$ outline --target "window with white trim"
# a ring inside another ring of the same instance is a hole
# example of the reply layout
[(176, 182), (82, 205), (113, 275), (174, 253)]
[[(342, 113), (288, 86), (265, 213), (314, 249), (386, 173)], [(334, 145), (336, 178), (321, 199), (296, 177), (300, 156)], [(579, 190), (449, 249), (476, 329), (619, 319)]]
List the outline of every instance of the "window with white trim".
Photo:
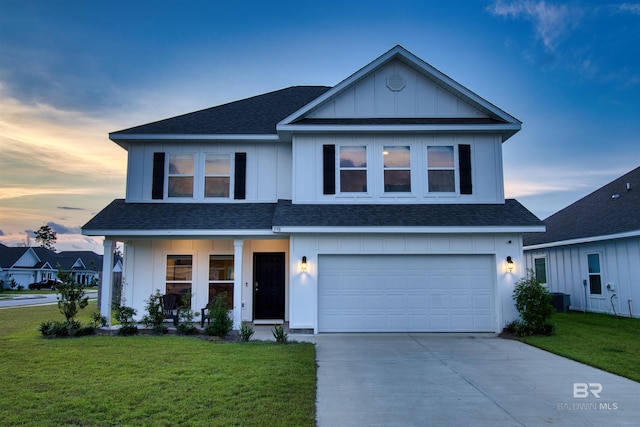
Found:
[(596, 253), (594, 254), (588, 254), (587, 256), (590, 294), (595, 295), (602, 295), (602, 280), (601, 276), (600, 255)]
[(367, 192), (367, 153), (366, 146), (340, 146), (339, 166), (340, 192), (345, 193), (349, 193), (356, 192), (360, 193)]
[(547, 284), (546, 258), (542, 257), (537, 257), (539, 258), (534, 258), (534, 272), (536, 280), (542, 284)]
[[(166, 294), (177, 294), (181, 296), (184, 296), (191, 293), (192, 287), (193, 255), (167, 255), (166, 268)], [(182, 301), (182, 303), (190, 304), (190, 301)]]
[(455, 173), (454, 146), (427, 146), (427, 170), (428, 192), (456, 192)]
[(384, 188), (384, 192), (411, 192), (411, 180), (410, 157), (410, 146), (384, 146), (383, 149)]
[(205, 198), (214, 197), (219, 197), (228, 198), (230, 194), (231, 172), (231, 159), (229, 154), (205, 154), (205, 161), (204, 194)]
[(168, 197), (193, 197), (194, 193), (194, 175), (195, 171), (194, 162), (194, 153), (177, 153), (175, 154), (169, 154), (168, 171)]
[(229, 307), (233, 307), (234, 299), (233, 300), (234, 288), (234, 255), (210, 255), (209, 260), (209, 301), (211, 302), (219, 295), (226, 294), (225, 299)]

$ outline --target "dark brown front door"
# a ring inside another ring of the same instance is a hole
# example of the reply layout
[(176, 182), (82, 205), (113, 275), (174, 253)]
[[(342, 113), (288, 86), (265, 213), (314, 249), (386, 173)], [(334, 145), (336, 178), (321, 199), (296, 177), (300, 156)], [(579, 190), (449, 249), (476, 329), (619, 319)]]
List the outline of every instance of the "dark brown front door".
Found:
[(285, 303), (285, 253), (254, 253), (254, 319), (284, 319)]

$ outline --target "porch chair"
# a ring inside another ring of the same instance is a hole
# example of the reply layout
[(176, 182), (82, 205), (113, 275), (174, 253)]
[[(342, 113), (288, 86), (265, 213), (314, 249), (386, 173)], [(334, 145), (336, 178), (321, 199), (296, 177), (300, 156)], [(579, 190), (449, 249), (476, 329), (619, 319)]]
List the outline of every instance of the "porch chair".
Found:
[(176, 294), (166, 294), (162, 296), (163, 312), (164, 319), (173, 319), (173, 324), (177, 327), (179, 319), (179, 300), (180, 296)]

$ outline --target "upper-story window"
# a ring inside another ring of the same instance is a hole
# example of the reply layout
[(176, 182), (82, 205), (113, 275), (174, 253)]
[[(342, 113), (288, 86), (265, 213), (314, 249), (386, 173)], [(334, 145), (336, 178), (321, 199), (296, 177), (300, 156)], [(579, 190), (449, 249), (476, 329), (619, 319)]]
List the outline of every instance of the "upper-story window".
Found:
[(384, 181), (384, 192), (411, 192), (410, 146), (383, 146), (383, 153)]
[(429, 192), (455, 192), (455, 171), (454, 150), (454, 146), (427, 146), (427, 164), (428, 168), (427, 175)]
[(230, 154), (205, 154), (205, 161), (204, 196), (207, 197), (223, 197), (228, 198), (230, 194), (231, 168)]
[(341, 146), (339, 162), (340, 168), (340, 192), (367, 192), (367, 159), (366, 146)]
[[(242, 200), (246, 199), (247, 172), (247, 156), (245, 152), (225, 153), (176, 153), (154, 152), (151, 182), (151, 200), (162, 200), (166, 198), (176, 198), (202, 200), (217, 198), (214, 202), (222, 201), (222, 199)], [(188, 200), (176, 200), (180, 202)]]
[(194, 191), (194, 154), (188, 153), (180, 154), (169, 154), (168, 181), (168, 197), (193, 197)]

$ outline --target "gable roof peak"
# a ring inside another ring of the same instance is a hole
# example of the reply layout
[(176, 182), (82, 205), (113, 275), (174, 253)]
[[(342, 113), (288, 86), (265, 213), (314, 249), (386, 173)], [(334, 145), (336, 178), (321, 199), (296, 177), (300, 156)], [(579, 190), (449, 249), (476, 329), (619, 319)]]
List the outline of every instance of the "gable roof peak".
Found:
[(501, 131), (505, 140), (521, 129), (520, 121), (451, 78), (398, 44), (354, 73), (332, 88), (288, 116), (278, 124), (278, 131), (287, 130), (288, 126), (294, 125), (328, 103), (378, 71), (392, 61), (399, 61), (414, 70), (422, 76), (466, 103), (497, 123), (501, 125)]

